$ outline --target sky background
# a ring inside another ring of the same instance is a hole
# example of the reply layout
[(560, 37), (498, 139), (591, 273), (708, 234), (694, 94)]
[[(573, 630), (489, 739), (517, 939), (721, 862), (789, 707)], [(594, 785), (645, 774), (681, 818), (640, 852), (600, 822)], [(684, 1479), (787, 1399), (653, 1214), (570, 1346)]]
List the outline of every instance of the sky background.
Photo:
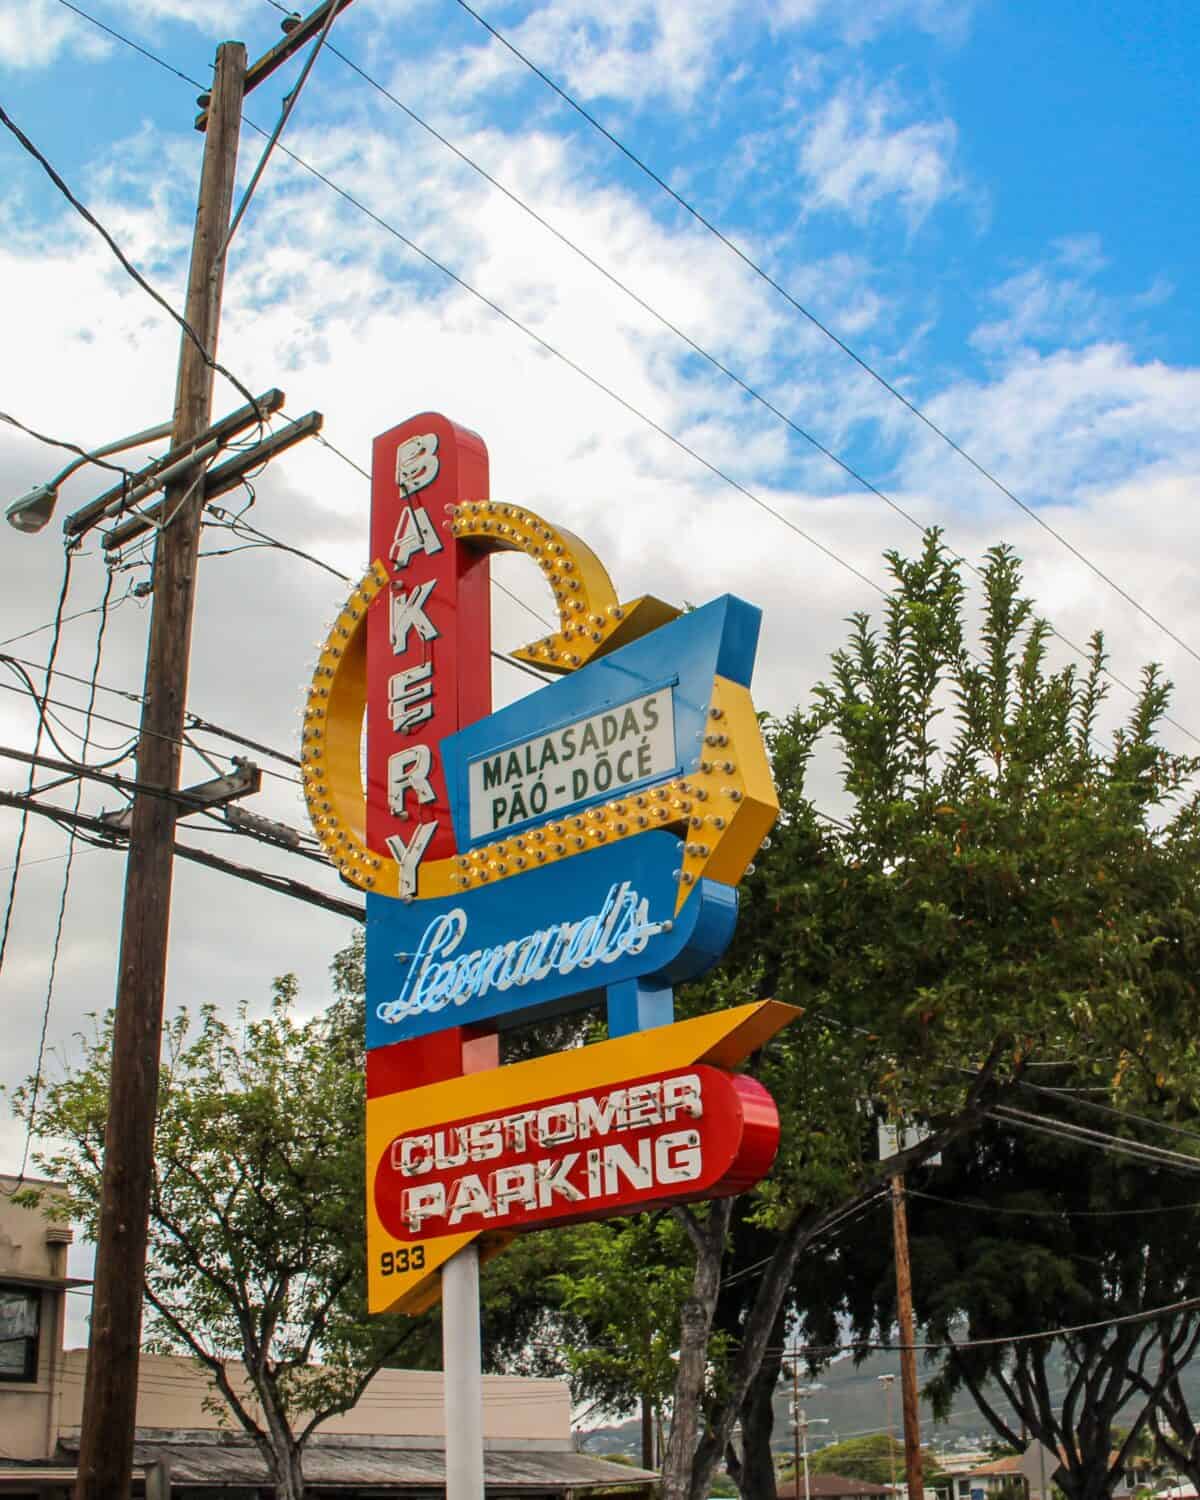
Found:
[[(774, 0), (479, 1), (484, 16), (816, 317), (1186, 644), (1171, 639), (971, 467), (499, 43), (455, 0), (356, 0), (332, 32), (338, 50), (655, 311), (639, 305), (333, 54), (320, 56), (283, 143), (363, 206), (358, 208), (285, 154), (274, 155), (230, 254), (219, 358), (255, 391), (283, 387), (291, 414), (320, 409), (329, 441), (366, 468), (373, 436), (418, 411), (436, 409), (482, 434), (491, 451), (492, 497), (516, 500), (583, 535), (608, 565), (622, 598), (647, 592), (693, 604), (732, 590), (765, 608), (755, 700), (777, 713), (807, 699), (854, 610), (878, 608), (884, 548), (915, 549), (921, 525), (936, 523), (967, 558), (1002, 540), (1021, 553), (1038, 606), (1072, 642), (1104, 627), (1115, 674), (1128, 684), (1153, 659), (1179, 684), (1169, 743), (1197, 749), (1200, 619), (1195, 582), (1200, 393), (1195, 156), (1200, 23), (1192, 0), (1149, 0), (1137, 6), (985, 0)], [(92, 446), (170, 416), (179, 333), (7, 132), (0, 129), (0, 409), (53, 436)], [(0, 101), (169, 301), (181, 307), (202, 140), (192, 128), (197, 90), (55, 0), (0, 0)], [(204, 718), (292, 754), (315, 648), (346, 591), (328, 572), (272, 548), (203, 561), (188, 704)], [(177, 866), (167, 1007), (266, 1002), (273, 975), (295, 970), (314, 1010), (326, 999), (329, 957), (350, 938), (350, 922), (188, 865)], [(67, 842), (60, 829), (32, 821), (1, 984), (0, 1083), (12, 1087), (34, 1067)], [(368, 484), (350, 465), (310, 441), (256, 481), (255, 524), (350, 574), (365, 567)], [(81, 845), (75, 861), (47, 1036), (56, 1054), (113, 996), (123, 859)], [(222, 39), (244, 39), (253, 59), (278, 41), (280, 14), (267, 0), (92, 0), (91, 14), (200, 84)], [(63, 566), (59, 518), (108, 486), (99, 471), (68, 482), (54, 523), (38, 536), (0, 535), (0, 650), (43, 661)], [(133, 555), (115, 580), (100, 681), (140, 689), (149, 610), (130, 590), (149, 570)], [(0, 490), (5, 500), (52, 475), (67, 457), (0, 423)], [(719, 372), (660, 321), (666, 319), (909, 513), (906, 521)], [(336, 891), (326, 870), (229, 835), (193, 831), (192, 841)], [(303, 826), (304, 812), (287, 764), (262, 760), (276, 774), (247, 808)], [(104, 693), (93, 756), (107, 760), (128, 740), (137, 703)], [(530, 611), (495, 592), (495, 645), (508, 650), (544, 632)], [(59, 665), (86, 678), (97, 638), (94, 611), (67, 625)], [(99, 604), (105, 569), (95, 545), (76, 559), (68, 614)], [(0, 744), (29, 748), (34, 723), (20, 692), (0, 691)], [(540, 614), (551, 604), (531, 563), (505, 558), (494, 575)], [(397, 239), (403, 235), (617, 395), (617, 401)], [(269, 131), (298, 61), (248, 98), (246, 117)], [(816, 769), (817, 800), (835, 814), (842, 796), (833, 759)], [(4, 1110), (0, 1167), (17, 1169), (25, 1134)], [(0, 814), (0, 877), (6, 890), (18, 820)], [(530, 680), (498, 664), (497, 703), (525, 692)], [(247, 127), (239, 161), (244, 184), (263, 144)], [(60, 738), (77, 754), (81, 716), (64, 708)], [(773, 517), (704, 465), (716, 467), (786, 519)], [(81, 706), (85, 688), (60, 681), (54, 696)], [(218, 379), (216, 414), (242, 400)], [(23, 788), (24, 768), (10, 761), (0, 785)], [(230, 547), (229, 532), (210, 529), (202, 550)], [(1113, 685), (1110, 726), (1132, 700)], [(238, 748), (209, 733), (196, 741), (226, 755)], [(189, 754), (185, 776), (210, 774)]]

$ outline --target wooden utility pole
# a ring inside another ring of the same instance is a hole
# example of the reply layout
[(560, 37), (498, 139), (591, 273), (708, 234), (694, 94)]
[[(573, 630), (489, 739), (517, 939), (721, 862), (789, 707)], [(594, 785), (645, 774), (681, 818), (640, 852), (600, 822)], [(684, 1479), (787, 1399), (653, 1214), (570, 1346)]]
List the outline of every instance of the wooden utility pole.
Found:
[(641, 1399), (641, 1465), (643, 1469), (650, 1470), (654, 1469), (655, 1457), (654, 1405), (649, 1393), (643, 1393)]
[(923, 1477), (913, 1309), (904, 1178), (902, 1174), (891, 1178), (891, 1190), (900, 1346), (901, 1382), (906, 1475), (909, 1500), (923, 1500)]
[[(176, 804), (166, 797), (138, 793), (134, 799), (126, 873), (110, 1089), (89, 1350), (83, 1404), (76, 1500), (124, 1500), (130, 1493), (142, 1311), (168, 937)], [(224, 267), (223, 246), (230, 218), (246, 66), (245, 46), (231, 41), (218, 48), (191, 258), (185, 315), (205, 353), (185, 333), (180, 352), (172, 447), (184, 444), (209, 425)], [(153, 604), (137, 765), (138, 780), (157, 788), (178, 789), (201, 515), (204, 502), (203, 463), (167, 487), (153, 570)]]

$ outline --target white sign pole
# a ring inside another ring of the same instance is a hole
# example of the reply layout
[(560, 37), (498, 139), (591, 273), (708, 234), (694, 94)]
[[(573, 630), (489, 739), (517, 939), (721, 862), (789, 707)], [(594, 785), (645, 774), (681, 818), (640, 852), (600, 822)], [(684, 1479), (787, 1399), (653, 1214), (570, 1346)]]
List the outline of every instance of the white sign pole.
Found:
[(477, 1245), (471, 1243), (451, 1258), (442, 1269), (442, 1295), (446, 1500), (484, 1500), (482, 1364), (480, 1322), (479, 1262)]

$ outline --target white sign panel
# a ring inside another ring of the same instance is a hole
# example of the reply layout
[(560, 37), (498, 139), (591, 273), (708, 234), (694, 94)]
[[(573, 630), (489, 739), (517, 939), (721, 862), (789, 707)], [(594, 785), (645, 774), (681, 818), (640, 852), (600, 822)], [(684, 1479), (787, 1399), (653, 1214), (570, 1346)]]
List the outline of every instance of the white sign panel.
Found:
[[(901, 1137), (900, 1129), (895, 1122), (881, 1119), (878, 1123), (878, 1135), (879, 1157), (882, 1162), (898, 1154), (902, 1150), (907, 1150), (920, 1145), (932, 1132), (917, 1127), (905, 1126)], [(941, 1165), (942, 1157), (939, 1153), (928, 1158), (924, 1165)]]
[(468, 768), (469, 824), (471, 839), (488, 837), (536, 818), (599, 798), (619, 796), (626, 787), (670, 775), (676, 767), (672, 690), (666, 687), (471, 762)]

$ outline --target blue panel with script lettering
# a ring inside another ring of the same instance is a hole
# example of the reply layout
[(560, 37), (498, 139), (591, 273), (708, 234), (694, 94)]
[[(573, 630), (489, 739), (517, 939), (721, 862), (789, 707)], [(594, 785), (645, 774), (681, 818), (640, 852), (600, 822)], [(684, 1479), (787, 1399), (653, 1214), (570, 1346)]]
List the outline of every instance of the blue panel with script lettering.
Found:
[(736, 921), (737, 890), (705, 879), (697, 883), (679, 913), (674, 913), (682, 843), (667, 831), (650, 831), (571, 860), (446, 898), (409, 902), (367, 894), (367, 1048), (373, 1048), (458, 1026), (487, 1021), (503, 1026), (599, 1003), (606, 988), (633, 980), (665, 988), (701, 973), (726, 949)]
[(699, 759), (715, 676), (749, 685), (762, 613), (738, 598), (726, 594), (443, 740), (442, 747), (457, 845), (460, 850), (690, 771)]

